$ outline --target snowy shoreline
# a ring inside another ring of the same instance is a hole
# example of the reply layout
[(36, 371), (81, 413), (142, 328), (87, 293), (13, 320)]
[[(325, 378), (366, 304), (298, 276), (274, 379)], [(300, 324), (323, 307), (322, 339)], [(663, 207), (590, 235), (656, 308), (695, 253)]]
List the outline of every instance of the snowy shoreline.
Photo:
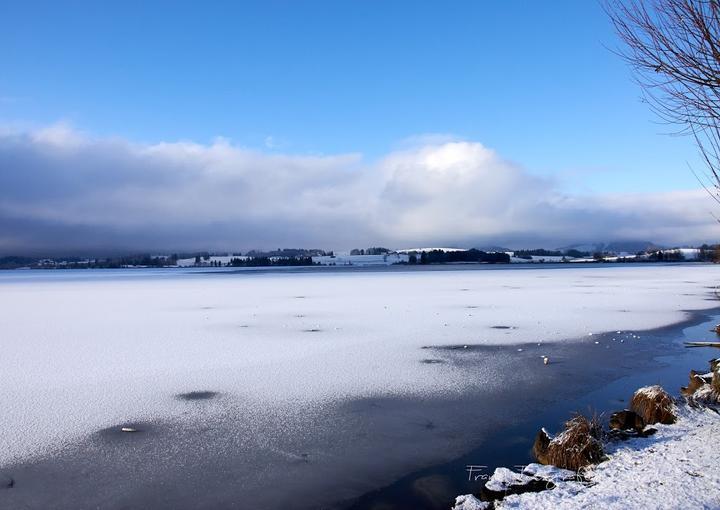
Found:
[[(586, 470), (583, 474), (587, 481), (553, 479), (554, 488), (543, 491), (509, 495), (494, 504), (495, 509), (543, 509), (554, 510), (588, 508), (620, 509), (633, 508), (675, 509), (682, 508), (718, 508), (720, 504), (720, 459), (717, 454), (717, 446), (720, 441), (720, 417), (717, 412), (707, 408), (693, 408), (683, 404), (679, 409), (678, 422), (672, 425), (652, 425), (659, 431), (649, 438), (635, 438), (620, 442), (614, 441), (607, 443), (606, 450), (609, 459)], [(488, 503), (483, 502), (470, 495), (458, 496), (455, 510), (480, 510), (493, 507)], [(505, 479), (509, 473), (501, 472)]]

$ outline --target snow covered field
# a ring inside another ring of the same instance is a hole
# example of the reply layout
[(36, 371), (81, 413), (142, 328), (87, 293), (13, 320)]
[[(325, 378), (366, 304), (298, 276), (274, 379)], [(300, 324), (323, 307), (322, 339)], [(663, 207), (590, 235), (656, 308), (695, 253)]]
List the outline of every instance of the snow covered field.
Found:
[(242, 399), (244, 418), (279, 414), (287, 416), (355, 398), (391, 395), (417, 396), (455, 394), (473, 386), (493, 391), (502, 375), (490, 369), (472, 374), (453, 366), (428, 364), (423, 346), (543, 343), (552, 359), (553, 343), (610, 330), (642, 330), (681, 321), (684, 311), (715, 307), (707, 287), (720, 278), (720, 267), (695, 265), (435, 271), (341, 272), (210, 274), (152, 271), (101, 272), (8, 272), (0, 274), (0, 380), (3, 390), (0, 394), (0, 466), (59, 450), (103, 428), (131, 420), (194, 419), (203, 410), (190, 410), (174, 395), (203, 389)]

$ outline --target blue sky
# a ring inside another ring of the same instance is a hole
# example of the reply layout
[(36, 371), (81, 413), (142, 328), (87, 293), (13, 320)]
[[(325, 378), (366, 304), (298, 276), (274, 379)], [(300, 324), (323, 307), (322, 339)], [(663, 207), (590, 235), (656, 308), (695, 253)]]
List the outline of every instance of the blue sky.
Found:
[(674, 244), (713, 240), (716, 226), (688, 165), (702, 169), (691, 139), (666, 135), (672, 128), (660, 124), (645, 104), (626, 64), (609, 50), (619, 43), (598, 1), (519, 2), (288, 1), (226, 2), (4, 2), (0, 4), (0, 228), (0, 252), (74, 247), (140, 249), (154, 242), (158, 248), (255, 248), (289, 246), (353, 247), (382, 242), (396, 248), (419, 243), (471, 246), (491, 243), (556, 246), (573, 241), (641, 239)]
[(208, 142), (221, 135), (243, 146), (303, 154), (359, 152), (371, 159), (381, 156), (407, 137), (428, 133), (450, 134), (483, 143), (535, 173), (555, 176), (565, 190), (663, 190), (697, 187), (686, 163), (698, 164), (690, 139), (662, 136), (671, 129), (658, 123), (644, 104), (625, 64), (607, 49), (618, 44), (599, 3), (593, 1), (539, 2), (316, 2), (4, 2), (0, 14), (0, 119), (7, 123), (45, 124), (63, 120), (96, 135), (120, 136), (142, 142), (185, 140)]

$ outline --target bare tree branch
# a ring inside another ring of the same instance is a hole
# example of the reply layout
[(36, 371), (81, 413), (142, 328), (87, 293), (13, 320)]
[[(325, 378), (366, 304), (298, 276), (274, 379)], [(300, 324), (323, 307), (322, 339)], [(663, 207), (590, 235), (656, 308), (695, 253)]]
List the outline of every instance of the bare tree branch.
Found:
[(678, 127), (678, 132), (693, 135), (708, 171), (702, 177), (693, 172), (711, 196), (720, 206), (720, 0), (608, 0), (604, 5), (624, 46), (617, 53), (629, 63), (649, 105), (663, 120)]

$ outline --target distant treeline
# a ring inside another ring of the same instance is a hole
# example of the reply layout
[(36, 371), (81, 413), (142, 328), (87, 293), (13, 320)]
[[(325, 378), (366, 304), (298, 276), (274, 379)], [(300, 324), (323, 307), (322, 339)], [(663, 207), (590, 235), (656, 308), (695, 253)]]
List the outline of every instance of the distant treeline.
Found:
[[(178, 259), (195, 259), (196, 265), (206, 265), (212, 267), (222, 267), (223, 265), (231, 267), (291, 266), (305, 266), (314, 264), (310, 255), (290, 255), (295, 252), (307, 252), (316, 250), (280, 250), (276, 252), (268, 252), (273, 255), (254, 255), (260, 252), (249, 252), (246, 258), (232, 258), (229, 263), (223, 264), (219, 261), (211, 261), (211, 253), (205, 252), (185, 253), (175, 254), (168, 256), (154, 256), (147, 254), (90, 259), (82, 259), (78, 257), (69, 257), (54, 259), (45, 259), (29, 257), (15, 256), (0, 257), (0, 269), (34, 268), (39, 269), (115, 269), (131, 267), (176, 267)], [(235, 257), (240, 257), (241, 253), (235, 253)]]
[[(671, 250), (659, 250), (648, 254), (648, 261), (669, 262), (681, 262), (686, 260), (682, 252), (670, 249)], [(704, 243), (699, 249), (697, 257), (697, 261), (710, 262), (720, 262), (720, 245), (715, 245), (711, 246)]]
[[(89, 259), (77, 257), (47, 258), (20, 256), (8, 256), (0, 257), (0, 269), (36, 268), (43, 269), (69, 269), (143, 267), (175, 267), (180, 259), (194, 259), (197, 266), (220, 267), (313, 266), (312, 256), (331, 256), (334, 252), (317, 249), (280, 249), (271, 251), (263, 251), (251, 250), (244, 255), (239, 252), (233, 253), (227, 263), (211, 259), (212, 253), (206, 252), (178, 253), (160, 256), (147, 254), (141, 254)], [(407, 264), (486, 263), (510, 263), (510, 256), (503, 252), (488, 252), (476, 249), (459, 251), (434, 250), (425, 252), (410, 252)], [(645, 256), (641, 258), (618, 258), (618, 262), (680, 262), (686, 259), (680, 250), (668, 249), (649, 252), (638, 252)], [(514, 251), (514, 256), (520, 258), (563, 256), (570, 258), (590, 257), (590, 253), (572, 249), (560, 251), (556, 250), (534, 249)], [(707, 262), (720, 262), (720, 245), (703, 244), (699, 248), (697, 260)], [(380, 255), (391, 253), (389, 249), (382, 247), (351, 250), (351, 255)], [(603, 261), (609, 253), (596, 253), (591, 256), (598, 261)]]
[(0, 269), (14, 269), (22, 267), (27, 267), (37, 262), (37, 259), (27, 257), (17, 256), (6, 256), (4, 257), (0, 257)]
[(60, 259), (41, 259), (37, 258), (12, 256), (0, 257), (0, 269), (14, 269), (26, 267), (37, 268), (66, 268), (70, 269), (103, 268), (121, 268), (127, 266), (137, 266), (160, 267), (176, 264), (177, 256), (167, 257), (153, 257), (149, 255), (136, 255), (119, 257), (92, 259), (90, 260), (77, 257), (68, 257)]
[(558, 257), (567, 256), (565, 257), (577, 258), (588, 257), (592, 254), (589, 252), (580, 251), (575, 249), (570, 249), (562, 251), (556, 250), (533, 249), (531, 250), (518, 250), (514, 251), (514, 256), (520, 258), (531, 258), (532, 256), (547, 257), (553, 256)]
[(390, 253), (391, 251), (390, 249), (382, 247), (373, 247), (365, 249), (352, 249), (349, 254), (355, 256), (360, 255), (382, 255)]
[(471, 249), (466, 251), (452, 251), (434, 250), (420, 253), (418, 258), (418, 254), (410, 254), (408, 264), (433, 264), (456, 263), (468, 262), (483, 263), (510, 263), (510, 257), (507, 253), (499, 252), (486, 252), (475, 249)]
[(240, 258), (233, 258), (228, 264), (229, 267), (254, 267), (277, 266), (309, 266), (313, 265), (312, 257), (306, 256), (296, 256), (272, 258), (263, 256), (258, 257)]
[[(257, 258), (266, 257), (278, 257), (295, 258), (302, 257), (325, 256), (329, 256), (333, 255), (333, 251), (327, 251), (319, 249), (289, 249), (285, 248), (271, 251), (262, 251), (254, 250), (248, 251), (245, 255), (249, 257)], [(241, 255), (239, 252), (235, 255)]]

